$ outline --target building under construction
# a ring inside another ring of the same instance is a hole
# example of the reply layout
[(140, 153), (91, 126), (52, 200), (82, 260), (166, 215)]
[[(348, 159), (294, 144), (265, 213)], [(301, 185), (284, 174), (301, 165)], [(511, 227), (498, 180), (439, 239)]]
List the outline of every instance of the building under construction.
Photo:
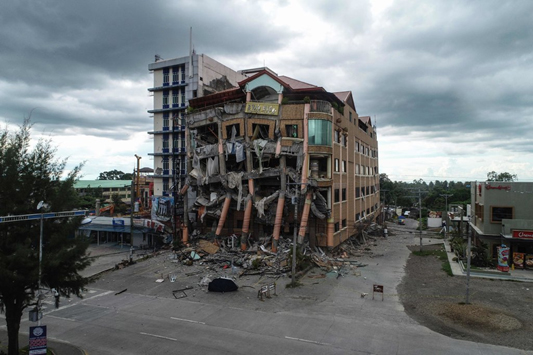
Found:
[(310, 246), (333, 248), (361, 231), (361, 227), (375, 219), (380, 213), (378, 147), (376, 130), (369, 116), (359, 117), (350, 91), (331, 93), (322, 88), (284, 76), (280, 76), (266, 67), (242, 72), (247, 78), (238, 83), (237, 87), (190, 100), (185, 129), (188, 180), (181, 193), (191, 188), (196, 194), (195, 199), (185, 199), (189, 229), (183, 234), (186, 240), (192, 229), (201, 234), (214, 233), (215, 238), (223, 239), (235, 235), (240, 240), (241, 248), (245, 249), (254, 241), (259, 241), (276, 252), (280, 237), (292, 237), (296, 227), (299, 244), (309, 241)]

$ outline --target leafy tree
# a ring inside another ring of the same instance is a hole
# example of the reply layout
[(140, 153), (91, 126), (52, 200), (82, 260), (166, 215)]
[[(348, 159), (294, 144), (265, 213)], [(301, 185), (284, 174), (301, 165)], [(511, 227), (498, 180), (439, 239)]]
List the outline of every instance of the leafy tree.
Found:
[(494, 171), (490, 171), (492, 172), (487, 173), (487, 181), (493, 181), (512, 182), (518, 179), (516, 174), (512, 174), (508, 172), (498, 173)]
[(116, 170), (112, 170), (110, 171), (106, 171), (99, 174), (98, 180), (132, 180), (133, 176), (133, 174), (129, 173), (125, 173), (121, 171)]
[[(8, 223), (0, 223), (0, 311), (5, 312), (8, 335), (8, 355), (15, 355), (19, 353), (19, 333), (21, 317), (26, 308), (37, 305), (36, 297), (41, 293), (45, 296), (50, 295), (52, 287), (63, 297), (73, 294), (81, 297), (81, 293), (89, 281), (77, 273), (87, 267), (90, 262), (86, 253), (88, 245), (84, 239), (70, 238), (81, 222), (79, 218), (65, 218), (59, 223), (54, 223), (55, 219), (43, 219), (43, 250), (41, 266), (41, 274), (39, 278), (39, 257), (40, 221), (31, 220)], [(60, 161), (55, 158), (56, 149), (52, 146), (50, 140), (41, 140), (31, 149), (30, 144), (31, 122), (27, 118), (17, 131), (12, 132), (5, 128), (0, 134), (0, 212), (0, 216), (33, 214), (38, 213), (37, 206), (40, 201), (45, 201), (51, 211), (67, 211), (77, 207), (77, 194), (73, 187), (75, 180), (82, 169), (80, 164), (62, 180), (66, 160)]]

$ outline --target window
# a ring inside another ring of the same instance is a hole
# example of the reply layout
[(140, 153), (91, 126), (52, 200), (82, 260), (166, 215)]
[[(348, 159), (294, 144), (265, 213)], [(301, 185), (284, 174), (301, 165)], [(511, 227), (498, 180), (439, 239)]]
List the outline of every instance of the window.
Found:
[(163, 170), (169, 170), (169, 162), (168, 158), (164, 158), (162, 162), (163, 168)]
[(169, 103), (169, 96), (168, 98), (169, 94), (168, 91), (164, 91), (166, 92), (163, 92), (163, 98), (162, 102), (163, 106), (168, 105)]
[(173, 90), (172, 95), (172, 103), (173, 105), (177, 105), (179, 103), (178, 100), (178, 92), (177, 90)]
[(491, 223), (501, 223), (503, 219), (513, 219), (513, 207), (507, 207), (491, 206)]
[(243, 220), (237, 220), (237, 228), (241, 229), (243, 226)]
[(342, 143), (344, 147), (347, 147), (347, 144), (348, 140), (347, 135), (343, 135), (342, 138)]
[(359, 142), (356, 141), (355, 144), (355, 151), (358, 152), (359, 152)]
[(169, 142), (168, 138), (164, 138), (162, 143), (163, 145), (162, 144), (163, 149), (168, 149), (169, 147)]
[(359, 221), (361, 217), (361, 214), (359, 213), (357, 213), (355, 218), (357, 222), (358, 221)]
[(356, 175), (360, 174), (359, 164), (355, 164), (355, 173)]
[(366, 195), (368, 196), (370, 193), (370, 188), (368, 185), (366, 188)]
[(342, 172), (345, 173), (347, 172), (347, 163), (344, 159), (342, 162)]
[(332, 122), (325, 120), (308, 120), (308, 129), (309, 145), (323, 145), (330, 146), (332, 142), (331, 141)]
[(475, 213), (476, 217), (483, 221), (484, 209), (484, 205), (477, 203), (476, 202), (475, 209)]
[(186, 90), (182, 89), (181, 94), (181, 104), (184, 105), (185, 103), (185, 91)]
[(352, 112), (349, 112), (349, 121), (352, 122)]
[(344, 219), (342, 221), (342, 226), (344, 229), (347, 225), (347, 221), (348, 220)]
[(174, 137), (173, 142), (173, 148), (178, 148), (179, 146), (179, 139), (178, 137)]
[(339, 189), (335, 189), (334, 192), (334, 201), (335, 203), (340, 202), (340, 200)]
[(173, 68), (173, 77), (172, 82), (175, 83), (179, 82), (179, 68), (175, 67), (177, 68)]
[(334, 170), (335, 172), (339, 172), (339, 159), (337, 158), (335, 158), (335, 163)]
[(337, 232), (340, 230), (339, 225), (339, 224), (337, 221), (334, 225), (334, 231)]
[(168, 128), (169, 126), (169, 117), (168, 113), (165, 113), (163, 116), (163, 126), (164, 128)]
[(226, 133), (227, 139), (231, 139), (233, 135), (233, 130), (235, 130), (235, 137), (241, 136), (240, 131), (240, 125), (238, 124), (232, 124), (234, 125), (230, 125), (226, 126)]
[(259, 124), (252, 124), (252, 128), (253, 134), (256, 138), (261, 139), (269, 139), (269, 131), (270, 127), (269, 125)]
[(185, 80), (185, 71), (184, 68), (181, 72), (181, 79), (183, 83)]
[(167, 179), (166, 178), (163, 182), (163, 193), (168, 193), (169, 189), (169, 183)]
[(347, 198), (346, 193), (346, 188), (343, 188), (342, 191), (342, 201), (346, 201)]
[(286, 125), (285, 127), (286, 131), (286, 135), (287, 137), (296, 138), (298, 137), (298, 125)]
[(168, 85), (169, 81), (169, 69), (164, 69), (163, 76), (163, 85)]
[(358, 198), (360, 197), (360, 193), (361, 191), (360, 187), (356, 187), (355, 193), (355, 197)]

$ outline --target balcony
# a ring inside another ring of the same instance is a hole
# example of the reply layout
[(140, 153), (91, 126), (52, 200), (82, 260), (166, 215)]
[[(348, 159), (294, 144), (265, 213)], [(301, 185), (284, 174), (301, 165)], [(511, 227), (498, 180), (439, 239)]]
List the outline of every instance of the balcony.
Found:
[(323, 113), (331, 115), (331, 110), (332, 106), (330, 102), (326, 101), (318, 100), (311, 100), (310, 103), (310, 113)]

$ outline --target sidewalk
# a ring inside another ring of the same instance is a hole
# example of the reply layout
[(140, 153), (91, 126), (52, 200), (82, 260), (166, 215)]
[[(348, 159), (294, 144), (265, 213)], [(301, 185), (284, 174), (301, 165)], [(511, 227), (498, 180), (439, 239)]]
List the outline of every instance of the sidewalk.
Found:
[[(514, 281), (529, 282), (533, 282), (533, 270), (509, 270), (509, 272), (501, 272), (495, 269), (490, 270), (470, 269), (470, 277), (474, 277), (483, 278), (505, 280)], [(450, 265), (454, 276), (467, 276), (466, 266), (458, 262), (453, 260), (456, 256), (454, 252), (452, 252), (448, 240), (443, 240), (447, 254)]]

